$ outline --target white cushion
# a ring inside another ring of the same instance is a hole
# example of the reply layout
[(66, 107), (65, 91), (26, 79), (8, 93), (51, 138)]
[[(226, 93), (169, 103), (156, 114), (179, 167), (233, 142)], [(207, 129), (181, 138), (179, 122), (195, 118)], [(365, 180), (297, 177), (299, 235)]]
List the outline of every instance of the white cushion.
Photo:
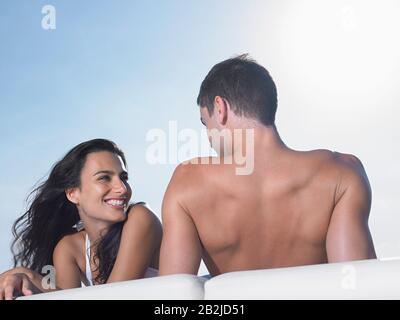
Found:
[(400, 299), (400, 259), (386, 261), (372, 260), (367, 260), (339, 263), (283, 268), (236, 272), (228, 273), (215, 277), (205, 283), (205, 299)]
[(87, 300), (91, 299), (98, 300), (175, 300), (202, 300), (204, 297), (204, 279), (191, 275), (182, 275), (175, 275), (165, 276), (136, 280), (127, 281), (82, 288), (71, 289), (17, 298), (19, 299), (28, 300)]
[(20, 299), (49, 299), (82, 300), (89, 299), (108, 300), (117, 299), (128, 300), (132, 299), (143, 300), (197, 300), (208, 299), (223, 300), (236, 299), (240, 300), (261, 299), (400, 299), (400, 257), (383, 261), (375, 260), (367, 260), (328, 264), (313, 265), (294, 267), (234, 272), (223, 274), (207, 281), (203, 278), (190, 275), (175, 275), (128, 281), (83, 288), (65, 290), (19, 298)]

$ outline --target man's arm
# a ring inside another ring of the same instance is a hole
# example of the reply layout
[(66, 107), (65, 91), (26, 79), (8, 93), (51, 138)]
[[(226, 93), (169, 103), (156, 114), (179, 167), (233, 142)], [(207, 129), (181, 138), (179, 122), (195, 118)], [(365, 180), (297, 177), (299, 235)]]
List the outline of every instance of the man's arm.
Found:
[(183, 205), (184, 194), (187, 192), (187, 181), (188, 175), (184, 173), (189, 169), (180, 164), (176, 169), (164, 196), (162, 208), (163, 234), (160, 256), (160, 275), (184, 273), (197, 275), (198, 270), (201, 260), (201, 244), (195, 224)]
[(356, 157), (349, 155), (341, 155), (339, 161), (343, 163), (343, 172), (336, 202), (330, 222), (327, 235), (326, 246), (328, 262), (338, 262), (354, 260), (372, 259), (376, 258), (374, 247), (368, 224), (368, 219), (371, 206), (371, 191), (368, 179), (364, 169), (361, 163)]

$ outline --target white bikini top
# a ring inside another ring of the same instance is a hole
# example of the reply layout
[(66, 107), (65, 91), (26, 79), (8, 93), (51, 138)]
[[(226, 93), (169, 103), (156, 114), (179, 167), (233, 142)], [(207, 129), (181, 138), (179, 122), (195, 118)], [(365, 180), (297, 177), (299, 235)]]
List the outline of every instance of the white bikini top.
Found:
[(87, 281), (89, 286), (93, 286), (93, 282), (91, 269), (90, 264), (90, 241), (87, 233), (86, 232), (85, 243), (85, 259), (86, 263), (85, 264), (85, 273)]

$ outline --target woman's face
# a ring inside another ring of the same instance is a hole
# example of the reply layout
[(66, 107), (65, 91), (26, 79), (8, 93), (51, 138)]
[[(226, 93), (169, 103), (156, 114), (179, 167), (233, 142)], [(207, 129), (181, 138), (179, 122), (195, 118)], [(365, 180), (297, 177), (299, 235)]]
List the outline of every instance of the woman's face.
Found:
[(125, 213), (132, 193), (131, 188), (128, 182), (128, 174), (121, 158), (116, 154), (106, 151), (101, 151), (88, 154), (83, 168), (81, 172), (81, 184), (79, 188), (75, 188), (72, 192), (72, 198), (77, 206), (82, 219), (87, 220), (96, 220), (108, 223), (113, 223), (125, 220)]

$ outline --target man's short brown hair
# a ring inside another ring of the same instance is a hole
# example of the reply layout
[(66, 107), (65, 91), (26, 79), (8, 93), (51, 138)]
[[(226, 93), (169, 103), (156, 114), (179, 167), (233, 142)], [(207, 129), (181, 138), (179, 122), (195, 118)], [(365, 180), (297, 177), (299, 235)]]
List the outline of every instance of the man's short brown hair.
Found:
[(268, 71), (254, 60), (245, 54), (221, 62), (215, 65), (210, 71), (202, 82), (197, 100), (197, 104), (201, 107), (206, 107), (212, 116), (214, 109), (214, 100), (217, 95), (228, 101), (234, 113), (239, 116), (255, 119), (267, 126), (274, 125), (277, 106), (277, 92), (275, 84)]

